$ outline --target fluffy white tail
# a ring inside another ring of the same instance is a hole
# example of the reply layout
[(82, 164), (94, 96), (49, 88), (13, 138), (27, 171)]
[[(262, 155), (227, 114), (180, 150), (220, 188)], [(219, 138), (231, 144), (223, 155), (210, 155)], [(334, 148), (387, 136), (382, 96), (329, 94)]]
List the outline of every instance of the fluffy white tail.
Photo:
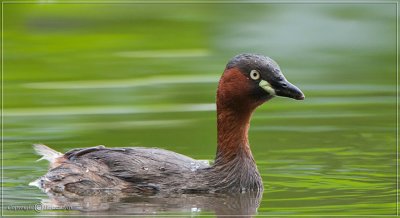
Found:
[(40, 182), (41, 184), (41, 178), (39, 178), (33, 181), (28, 184), (29, 186), (33, 186), (41, 188)]
[(37, 154), (42, 155), (42, 157), (36, 161), (44, 160), (48, 160), (50, 163), (54, 163), (56, 159), (62, 156), (63, 154), (52, 149), (45, 145), (41, 144), (34, 144), (33, 147)]

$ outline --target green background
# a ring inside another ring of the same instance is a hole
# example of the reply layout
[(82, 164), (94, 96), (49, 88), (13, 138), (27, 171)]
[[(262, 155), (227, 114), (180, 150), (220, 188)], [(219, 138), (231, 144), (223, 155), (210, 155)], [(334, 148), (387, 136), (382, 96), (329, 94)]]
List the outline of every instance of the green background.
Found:
[[(3, 189), (4, 205), (31, 205), (47, 198), (46, 194), (27, 184), (47, 172), (47, 162), (35, 162), (38, 157), (30, 146), (34, 143), (44, 143), (61, 152), (74, 148), (98, 145), (160, 147), (200, 159), (213, 160), (216, 146), (215, 95), (218, 80), (228, 60), (235, 55), (243, 52), (258, 53), (269, 56), (278, 62), (287, 79), (301, 89), (307, 97), (304, 101), (276, 98), (262, 106), (254, 114), (249, 135), (252, 150), (265, 185), (264, 197), (258, 211), (259, 215), (396, 215), (396, 4), (382, 3), (369, 4), (363, 3), (344, 4), (336, 3), (289, 3), (159, 4), (134, 3), (118, 4), (65, 4), (52, 2), (41, 4), (3, 4), (3, 94), (4, 98)], [(37, 214), (33, 211), (17, 211), (4, 210), (4, 214)], [(70, 211), (44, 211), (40, 214), (65, 214), (76, 213)]]

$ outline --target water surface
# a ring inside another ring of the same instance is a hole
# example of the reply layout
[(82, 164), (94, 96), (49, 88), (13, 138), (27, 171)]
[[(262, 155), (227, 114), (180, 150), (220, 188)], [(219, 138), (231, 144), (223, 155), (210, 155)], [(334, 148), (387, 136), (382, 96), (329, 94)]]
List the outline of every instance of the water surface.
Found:
[(44, 143), (61, 152), (74, 148), (98, 145), (159, 147), (172, 150), (199, 159), (213, 160), (215, 154), (216, 134), (214, 101), (217, 83), (227, 61), (236, 54), (244, 52), (262, 53), (273, 58), (279, 63), (287, 79), (302, 89), (307, 98), (301, 102), (277, 97), (259, 108), (254, 115), (249, 135), (252, 150), (263, 178), (265, 189), (259, 206), (254, 197), (238, 196), (184, 196), (166, 199), (151, 197), (105, 200), (84, 214), (178, 214), (182, 215), (231, 214), (233, 208), (246, 214), (275, 215), (396, 215), (396, 4), (300, 4), (4, 4), (4, 103), (3, 184), (4, 214), (59, 215), (82, 214), (74, 210), (13, 211), (9, 206), (30, 205), (49, 201), (47, 195), (27, 184), (47, 172), (47, 162), (35, 162), (38, 158), (31, 147), (32, 143)]

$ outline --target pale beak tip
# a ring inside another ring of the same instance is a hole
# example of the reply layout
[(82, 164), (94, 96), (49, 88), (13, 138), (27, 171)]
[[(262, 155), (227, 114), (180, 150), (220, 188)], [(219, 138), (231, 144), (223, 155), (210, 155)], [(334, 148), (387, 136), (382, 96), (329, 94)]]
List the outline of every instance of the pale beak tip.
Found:
[(302, 95), (296, 98), (296, 100), (304, 100), (305, 99), (305, 95), (303, 93)]

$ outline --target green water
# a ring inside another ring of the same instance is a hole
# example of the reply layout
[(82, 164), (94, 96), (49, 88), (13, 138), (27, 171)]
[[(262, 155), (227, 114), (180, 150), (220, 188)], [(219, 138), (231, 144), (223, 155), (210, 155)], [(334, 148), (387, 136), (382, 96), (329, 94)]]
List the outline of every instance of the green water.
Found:
[[(258, 211), (260, 215), (396, 215), (396, 4), (304, 4), (261, 4), (4, 4), (4, 75), (3, 213), (7, 215), (65, 215), (82, 213), (78, 211), (55, 210), (35, 211), (10, 210), (10, 205), (32, 205), (47, 199), (47, 195), (27, 184), (47, 172), (47, 162), (35, 162), (38, 158), (31, 147), (32, 143), (44, 143), (62, 152), (75, 148), (102, 144), (108, 146), (144, 146), (165, 148), (199, 159), (214, 159), (216, 135), (214, 100), (217, 82), (228, 60), (236, 54), (244, 52), (260, 53), (271, 57), (279, 63), (286, 78), (301, 89), (307, 97), (304, 101), (276, 98), (262, 106), (254, 114), (249, 138), (254, 156), (263, 178), (265, 190)], [(170, 208), (164, 208), (156, 213), (192, 215), (216, 213), (208, 210), (181, 210), (178, 203)], [(124, 202), (119, 207), (141, 209), (144, 205)]]

